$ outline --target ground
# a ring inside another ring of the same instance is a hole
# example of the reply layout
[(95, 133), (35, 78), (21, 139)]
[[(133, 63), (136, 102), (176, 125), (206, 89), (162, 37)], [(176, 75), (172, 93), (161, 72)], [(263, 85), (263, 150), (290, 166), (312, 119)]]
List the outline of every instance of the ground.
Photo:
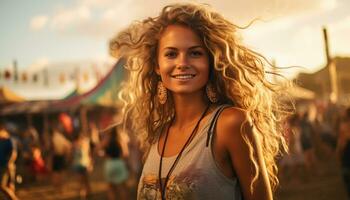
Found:
[[(318, 169), (315, 168), (310, 174), (297, 174), (294, 176), (301, 177), (293, 181), (282, 179), (274, 199), (281, 200), (311, 200), (315, 199), (320, 200), (327, 199), (346, 200), (346, 192), (341, 178), (340, 171), (335, 159), (332, 158), (318, 162)], [(79, 200), (78, 191), (78, 184), (75, 176), (70, 171), (65, 175), (66, 179), (62, 193), (57, 192), (48, 180), (41, 182), (34, 182), (29, 184), (19, 185), (17, 188), (17, 195), (22, 200)], [(102, 200), (107, 199), (106, 192), (107, 187), (103, 180), (102, 169), (102, 164), (96, 166), (94, 171), (91, 175), (91, 182), (93, 190), (89, 200)], [(131, 190), (131, 194), (130, 199), (135, 199), (135, 186)]]

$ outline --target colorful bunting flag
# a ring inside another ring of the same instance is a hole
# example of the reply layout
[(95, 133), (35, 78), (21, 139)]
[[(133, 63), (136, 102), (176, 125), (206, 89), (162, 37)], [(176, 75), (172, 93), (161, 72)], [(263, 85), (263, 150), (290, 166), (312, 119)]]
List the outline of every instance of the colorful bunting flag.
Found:
[(27, 82), (28, 78), (27, 74), (24, 72), (23, 71), (22, 76), (21, 78), (23, 82)]
[(59, 75), (59, 80), (61, 84), (65, 84), (66, 78), (64, 72), (61, 72), (60, 77)]
[(8, 70), (6, 70), (4, 74), (5, 79), (7, 80), (11, 79), (11, 75), (12, 76), (10, 71)]

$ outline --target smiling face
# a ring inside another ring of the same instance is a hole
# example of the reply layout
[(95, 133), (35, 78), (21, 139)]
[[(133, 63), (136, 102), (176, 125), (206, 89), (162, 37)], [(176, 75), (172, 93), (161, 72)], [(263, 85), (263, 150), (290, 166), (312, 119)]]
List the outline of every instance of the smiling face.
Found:
[(164, 86), (174, 94), (188, 94), (202, 92), (208, 80), (209, 74), (209, 58), (208, 53), (203, 43), (197, 34), (189, 28), (181, 25), (170, 25), (164, 31), (159, 41), (158, 52), (158, 66), (156, 69), (157, 74), (160, 75)]

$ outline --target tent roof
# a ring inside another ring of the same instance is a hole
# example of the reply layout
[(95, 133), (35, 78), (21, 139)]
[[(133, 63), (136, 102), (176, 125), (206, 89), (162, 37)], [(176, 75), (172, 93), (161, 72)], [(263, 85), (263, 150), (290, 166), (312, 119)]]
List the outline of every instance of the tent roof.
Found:
[(124, 59), (120, 59), (113, 67), (109, 73), (93, 88), (89, 91), (85, 93), (79, 95), (75, 89), (71, 94), (60, 100), (27, 101), (23, 102), (23, 99), (17, 97), (18, 102), (9, 105), (2, 108), (0, 106), (0, 115), (5, 115), (25, 113), (38, 113), (47, 111), (48, 112), (54, 112), (66, 110), (78, 107), (82, 105), (89, 105), (112, 106), (116, 106), (117, 93), (119, 92), (120, 84), (124, 77), (124, 68), (123, 66), (125, 62)]
[(26, 101), (24, 102), (20, 102), (12, 104), (0, 109), (0, 115), (7, 115), (25, 113), (39, 113), (49, 109), (51, 104), (50, 101)]
[(6, 87), (5, 86), (1, 86), (3, 87), (0, 87), (0, 104), (8, 103), (19, 102), (20, 102), (24, 101), (24, 98), (18, 95)]
[(106, 106), (115, 106), (116, 104), (117, 94), (120, 88), (120, 84), (124, 78), (125, 71), (124, 69), (125, 59), (120, 59), (114, 66), (108, 74), (93, 88), (89, 91), (80, 95), (73, 95), (69, 98), (64, 99), (56, 102), (54, 104), (55, 107), (67, 107), (75, 105), (85, 104), (96, 104)]
[(315, 92), (312, 91), (302, 87), (296, 85), (294, 86), (288, 90), (288, 92), (293, 98), (298, 99), (310, 100), (315, 98)]

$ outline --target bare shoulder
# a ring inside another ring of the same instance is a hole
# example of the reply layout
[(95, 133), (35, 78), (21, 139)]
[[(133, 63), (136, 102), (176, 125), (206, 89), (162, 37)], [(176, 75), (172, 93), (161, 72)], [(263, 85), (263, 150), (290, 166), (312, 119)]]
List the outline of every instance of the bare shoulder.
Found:
[(224, 109), (220, 116), (219, 117), (217, 124), (217, 128), (218, 136), (226, 138), (227, 137), (233, 138), (242, 136), (242, 134), (249, 136), (252, 133), (251, 128), (251, 123), (247, 114), (247, 112), (242, 109), (234, 107), (229, 107), (225, 109)]
[(241, 154), (243, 149), (246, 147), (248, 143), (252, 144), (255, 146), (257, 142), (257, 138), (253, 131), (253, 127), (250, 119), (246, 111), (242, 109), (234, 107), (230, 107), (225, 109), (224, 109), (218, 119), (217, 124), (216, 131), (217, 145), (221, 146), (226, 150), (223, 150), (230, 153), (228, 154), (237, 154), (237, 153)]
[(223, 110), (221, 115), (220, 117), (223, 122), (227, 122), (228, 124), (226, 125), (234, 124), (232, 123), (237, 123), (246, 121), (248, 117), (246, 111), (242, 109), (235, 107), (228, 107)]

